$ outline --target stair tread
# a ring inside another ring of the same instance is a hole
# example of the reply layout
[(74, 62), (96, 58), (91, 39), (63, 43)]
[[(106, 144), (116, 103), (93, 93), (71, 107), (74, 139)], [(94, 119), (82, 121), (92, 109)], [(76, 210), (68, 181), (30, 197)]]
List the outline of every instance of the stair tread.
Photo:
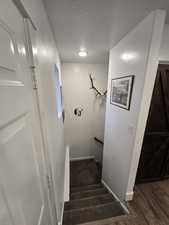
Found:
[(71, 191), (71, 193), (79, 192), (85, 190), (91, 190), (96, 189), (104, 186), (103, 185), (102, 183), (98, 183), (98, 184), (87, 185), (83, 186), (72, 187), (70, 191)]
[(65, 211), (70, 210), (78, 209), (81, 208), (88, 207), (101, 204), (109, 203), (115, 201), (116, 201), (114, 197), (109, 193), (101, 195), (97, 196), (94, 196), (86, 198), (80, 199), (76, 199), (69, 202), (65, 203)]
[(114, 201), (114, 202), (103, 204), (98, 205), (85, 208), (77, 209), (70, 211), (66, 211), (64, 212), (63, 225), (74, 225), (82, 223), (87, 223), (87, 222), (100, 220), (117, 216), (124, 215), (125, 213), (125, 212), (118, 201)]
[(87, 160), (74, 161), (70, 162), (70, 186), (73, 187), (79, 186), (82, 185), (88, 185), (98, 183), (100, 183), (101, 175), (101, 174), (98, 169), (98, 167), (94, 159), (85, 159)]
[(97, 189), (91, 190), (84, 190), (80, 192), (76, 192), (71, 194), (70, 196), (70, 200), (77, 199), (82, 199), (88, 197), (100, 195), (104, 194), (109, 193), (107, 189), (104, 187), (102, 187)]

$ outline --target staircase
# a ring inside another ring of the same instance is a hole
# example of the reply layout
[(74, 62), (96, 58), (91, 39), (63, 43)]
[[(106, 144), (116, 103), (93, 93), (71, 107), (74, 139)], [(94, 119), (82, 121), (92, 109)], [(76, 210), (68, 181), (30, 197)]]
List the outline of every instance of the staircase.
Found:
[[(63, 225), (73, 225), (86, 223), (88, 222), (102, 220), (107, 218), (111, 218), (117, 216), (123, 215), (126, 213), (125, 212), (119, 201), (117, 201), (101, 182), (99, 182), (92, 184), (80, 185), (76, 185), (75, 180), (74, 178), (74, 182), (71, 187), (70, 201), (66, 203), (65, 204), (63, 221)], [(90, 169), (89, 164), (93, 164), (92, 168), (97, 168), (95, 161), (94, 160), (89, 162), (89, 161), (76, 163), (76, 165), (85, 167), (84, 165), (86, 162), (86, 172), (89, 167)], [(75, 165), (73, 165), (73, 171), (79, 171), (84, 172), (78, 168), (75, 170)], [(92, 176), (92, 174), (96, 175), (97, 171), (96, 171), (92, 173), (87, 173), (87, 174)], [(85, 181), (86, 180), (90, 180), (91, 182), (92, 178), (86, 177)], [(79, 180), (77, 174), (77, 183), (79, 184)], [(82, 174), (79, 174), (79, 178), (80, 176), (82, 179)], [(97, 179), (93, 179), (95, 181), (99, 181)]]

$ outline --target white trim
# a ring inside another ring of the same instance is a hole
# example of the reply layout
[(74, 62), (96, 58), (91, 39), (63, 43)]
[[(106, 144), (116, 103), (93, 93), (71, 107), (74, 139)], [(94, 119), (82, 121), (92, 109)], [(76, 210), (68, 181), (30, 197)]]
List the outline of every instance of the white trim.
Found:
[[(64, 177), (65, 175), (64, 182), (64, 201), (65, 202), (69, 201), (70, 197), (70, 150), (69, 146), (66, 146), (65, 164), (65, 172)], [(62, 225), (63, 223), (64, 206), (64, 203), (63, 204), (61, 215), (61, 219), (62, 220), (58, 221), (58, 225)]]
[(0, 81), (0, 86), (19, 86), (23, 87), (25, 85), (20, 81), (16, 81), (6, 80), (2, 80), (4, 81)]
[(12, 73), (16, 73), (16, 70), (3, 66), (0, 65), (0, 70), (4, 72), (5, 71), (6, 72), (7, 71)]
[(41, 208), (40, 214), (39, 218), (38, 225), (41, 225), (43, 216), (44, 214), (44, 204)]
[(169, 61), (167, 61), (159, 60), (159, 64), (164, 64), (168, 65), (169, 63)]
[(64, 182), (64, 202), (68, 202), (70, 198), (70, 151), (69, 146), (66, 146), (66, 150), (65, 161), (65, 167)]
[(96, 157), (92, 156), (86, 156), (84, 157), (80, 157), (70, 158), (70, 161), (77, 161), (81, 160), (94, 159)]
[(23, 2), (22, 4), (22, 1), (18, 0), (13, 0), (13, 2), (21, 14), (23, 18), (28, 18), (30, 21), (34, 29), (37, 30), (37, 29), (34, 22), (33, 21), (31, 17), (27, 11), (26, 7), (25, 9)]
[(125, 196), (125, 201), (129, 201), (133, 200), (134, 194), (133, 190), (132, 192), (127, 192)]
[(62, 225), (63, 224), (63, 220), (64, 208), (64, 202), (63, 205), (61, 215), (61, 219), (62, 220), (58, 221), (58, 225)]
[(116, 201), (120, 201), (118, 197), (116, 197), (118, 196), (114, 194), (114, 193), (105, 181), (102, 179), (101, 181), (102, 183), (108, 190), (113, 196), (116, 200)]
[(102, 183), (108, 190), (113, 196), (115, 199), (115, 200), (119, 202), (126, 213), (127, 214), (129, 214), (129, 211), (125, 204), (121, 202), (117, 195), (115, 194), (106, 182), (102, 179), (101, 181)]
[[(36, 123), (37, 121), (39, 126), (41, 139), (42, 149), (42, 161), (38, 156), (38, 163), (40, 162), (43, 164), (44, 168), (44, 173), (45, 178), (42, 177), (42, 182), (44, 178), (45, 179), (42, 183), (43, 187), (44, 185), (44, 190), (47, 190), (47, 197), (49, 209), (48, 209), (50, 214), (52, 225), (56, 224), (58, 220), (57, 215), (56, 205), (56, 201), (55, 197), (56, 195), (54, 185), (52, 170), (49, 155), (47, 149), (49, 149), (48, 144), (49, 146), (48, 139), (46, 123), (46, 114), (45, 116), (46, 111), (43, 102), (43, 97), (41, 89), (42, 89), (42, 85), (40, 79), (39, 67), (37, 65), (36, 74), (38, 89), (35, 90), (37, 91), (33, 91), (34, 93), (34, 99), (33, 97), (34, 102), (34, 106), (37, 111)], [(32, 28), (31, 24), (33, 25), (28, 18), (25, 18), (24, 21), (26, 45), (28, 53), (27, 58), (29, 66), (34, 66), (34, 65), (39, 63), (37, 58), (35, 59), (33, 55), (32, 48), (33, 42), (32, 44), (33, 38), (31, 35), (30, 30), (31, 29), (35, 31), (34, 35), (36, 35), (36, 31), (36, 30), (34, 26)], [(48, 176), (51, 182), (51, 187), (49, 190), (48, 185), (48, 181)], [(43, 194), (45, 198), (46, 193), (44, 191)], [(34, 72), (30, 68), (30, 73)], [(19, 0), (14, 0), (15, 2)], [(35, 62), (36, 59), (36, 64)], [(52, 203), (53, 200), (53, 205)]]
[(132, 152), (131, 159), (127, 188), (126, 193), (127, 191), (127, 196), (131, 196), (131, 193), (133, 193), (133, 188), (135, 184), (136, 175), (138, 167), (141, 151), (144, 135), (145, 130), (148, 116), (150, 104), (154, 86), (157, 70), (159, 62), (159, 51), (163, 32), (163, 28), (165, 23), (165, 19), (166, 13), (164, 10), (157, 10), (153, 12), (154, 21), (152, 35), (152, 40), (150, 41), (149, 54), (147, 58), (147, 64), (146, 68), (145, 75), (144, 87), (143, 87), (141, 103), (140, 109), (138, 117), (137, 126), (135, 137), (134, 144)]

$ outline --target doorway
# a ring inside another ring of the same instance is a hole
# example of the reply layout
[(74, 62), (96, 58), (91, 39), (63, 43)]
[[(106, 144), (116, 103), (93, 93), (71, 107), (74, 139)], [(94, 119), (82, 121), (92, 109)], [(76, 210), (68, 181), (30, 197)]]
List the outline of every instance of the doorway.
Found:
[(169, 65), (159, 64), (155, 84), (152, 97), (148, 118), (145, 132), (144, 137), (142, 148), (137, 174), (136, 183), (139, 183), (159, 180), (169, 178), (169, 87)]

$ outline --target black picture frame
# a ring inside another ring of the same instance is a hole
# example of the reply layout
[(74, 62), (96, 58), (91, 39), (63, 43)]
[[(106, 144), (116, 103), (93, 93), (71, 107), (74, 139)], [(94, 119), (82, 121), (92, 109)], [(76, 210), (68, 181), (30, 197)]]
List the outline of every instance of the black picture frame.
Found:
[(111, 85), (110, 100), (110, 104), (114, 105), (121, 108), (128, 110), (130, 110), (130, 107), (132, 94), (134, 82), (134, 75), (127, 75), (129, 76), (125, 76), (114, 78), (111, 81)]

